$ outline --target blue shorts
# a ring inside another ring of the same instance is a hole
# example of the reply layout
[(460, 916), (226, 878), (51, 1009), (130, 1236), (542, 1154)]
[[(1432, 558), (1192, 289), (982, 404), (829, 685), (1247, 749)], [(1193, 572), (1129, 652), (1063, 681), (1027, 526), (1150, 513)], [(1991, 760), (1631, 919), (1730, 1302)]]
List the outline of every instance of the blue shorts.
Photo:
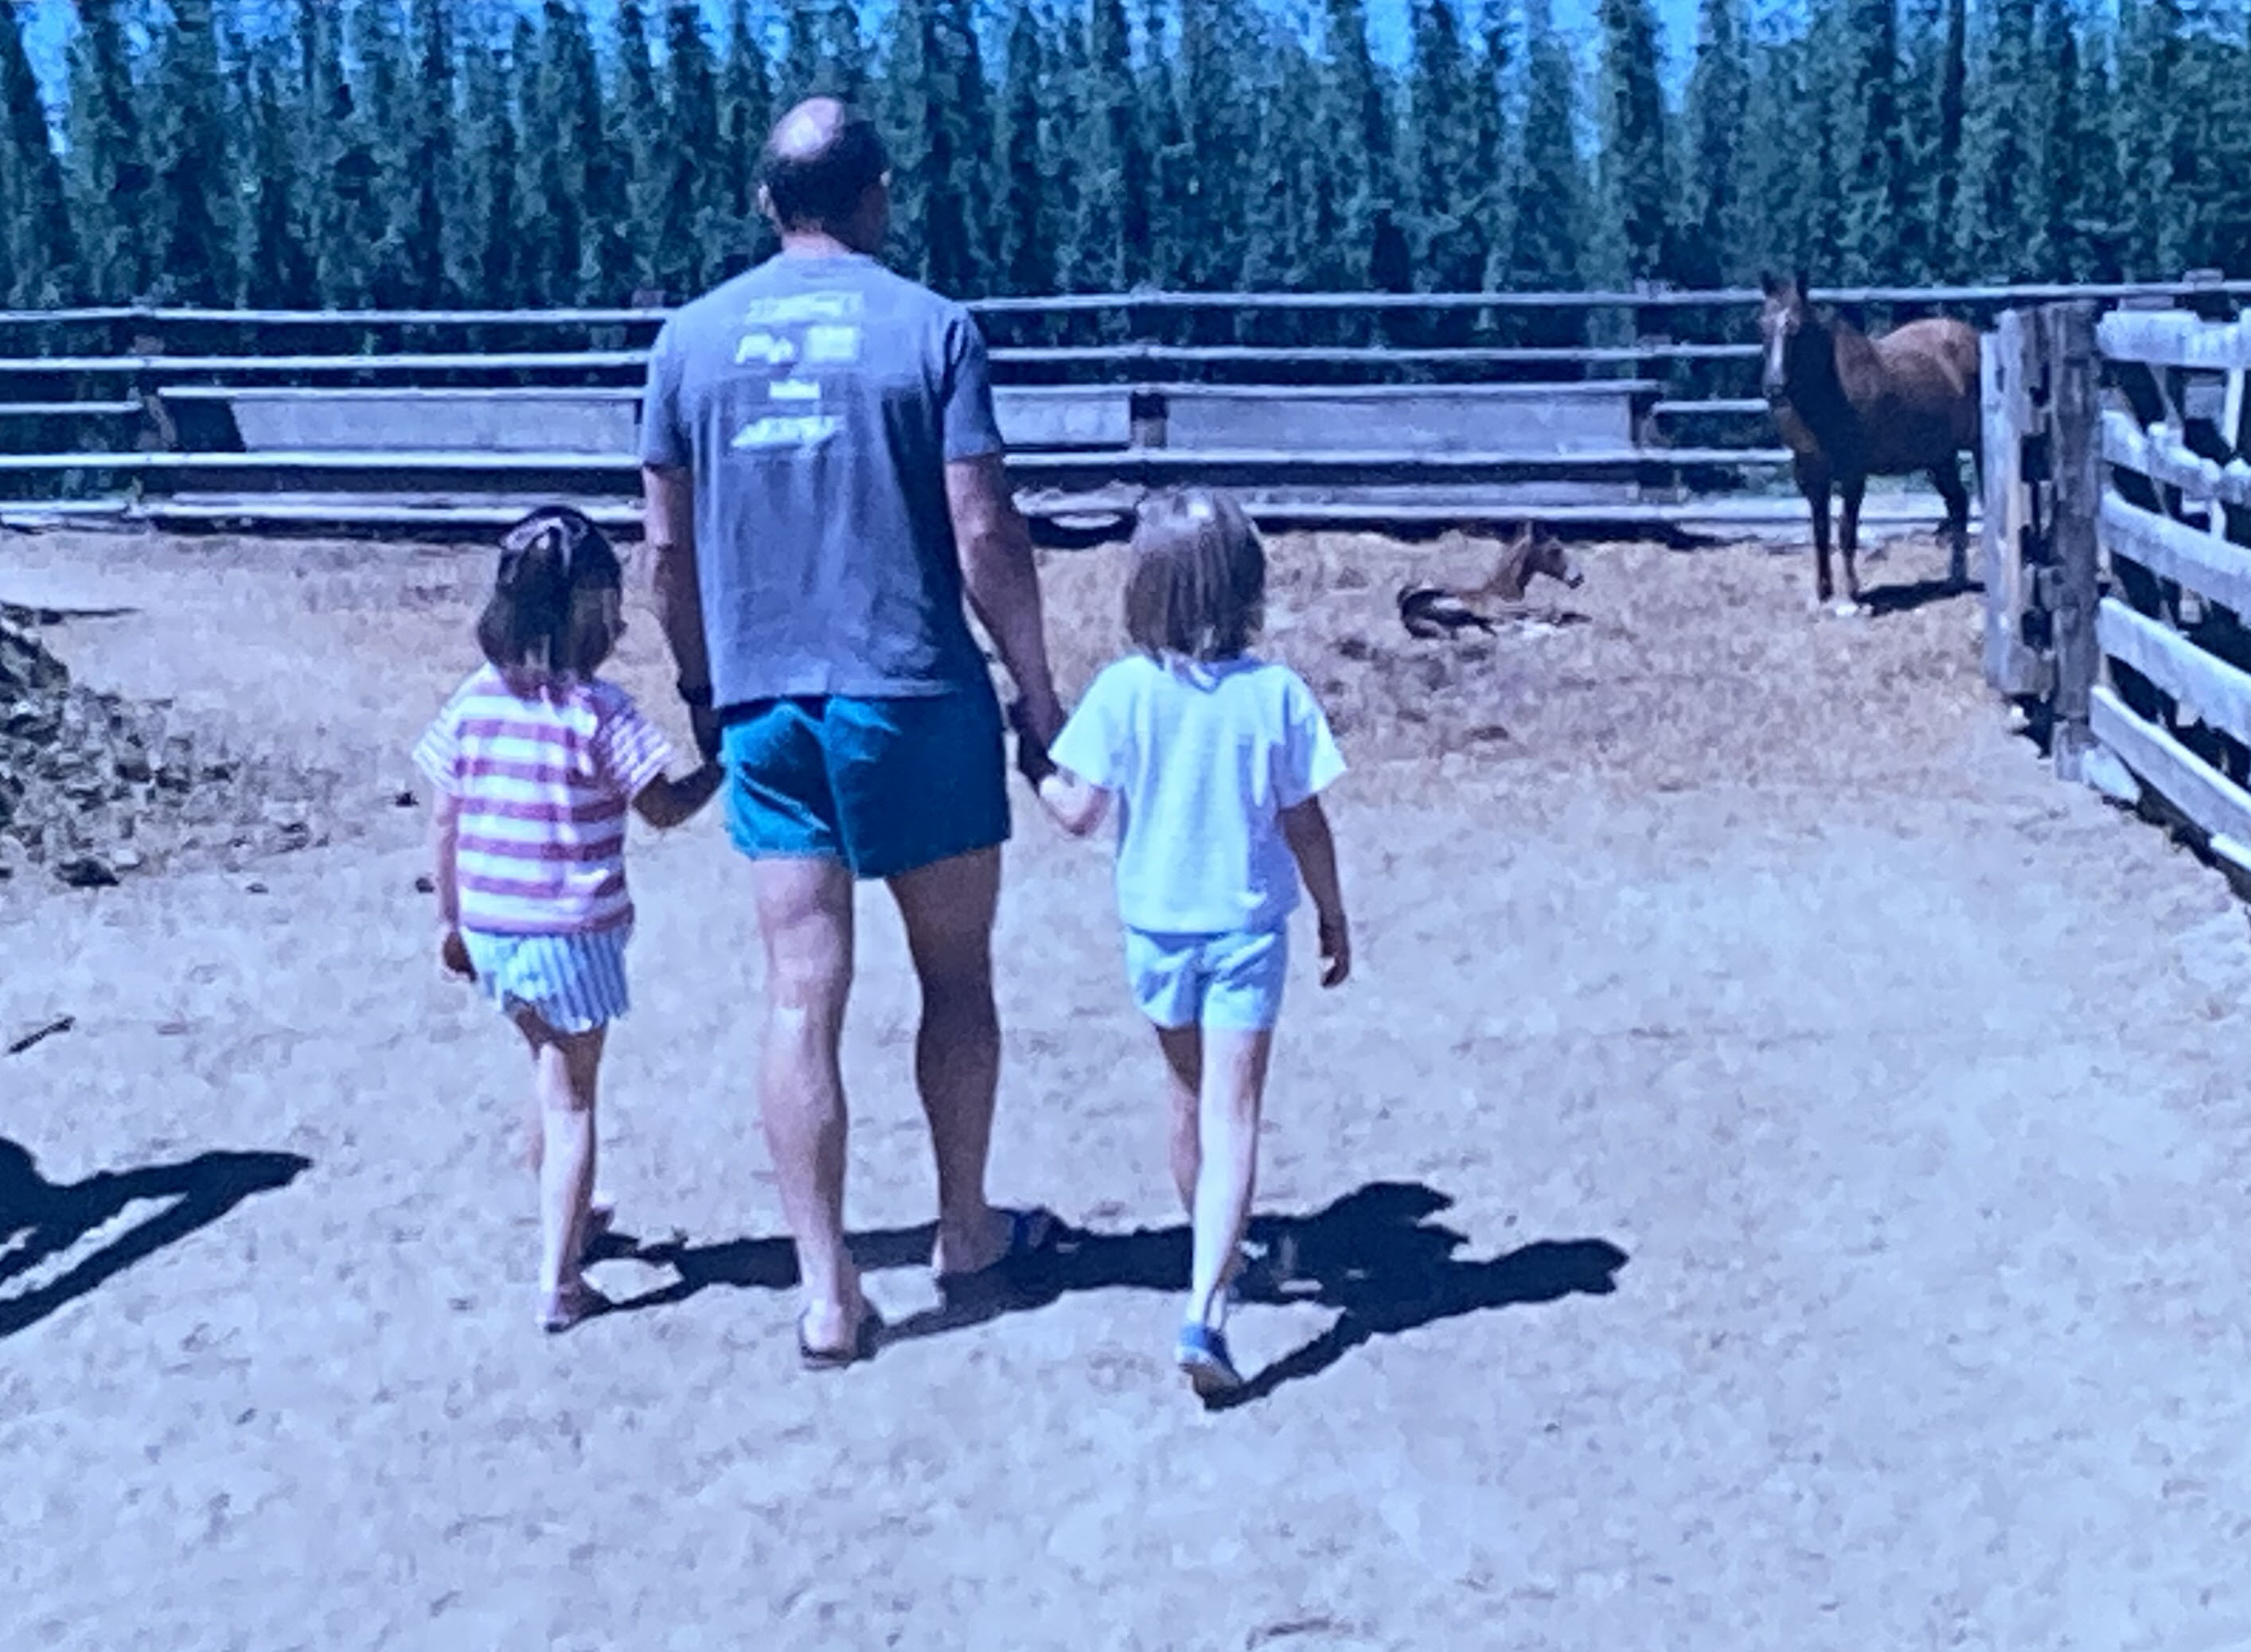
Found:
[(889, 879), (960, 854), (1000, 846), (1011, 835), (1002, 720), (997, 698), (988, 683), (938, 695), (861, 698), (831, 695), (782, 698), (730, 708), (724, 715), (720, 757), (725, 768), (724, 810), (730, 837), (738, 850), (750, 858), (816, 857), (840, 860), (857, 879)]
[(624, 959), (632, 925), (621, 924), (592, 933), (530, 937), (499, 935), (464, 930), (461, 937), (482, 994), (511, 1016), (528, 1008), (557, 1032), (587, 1033), (627, 1013), (630, 1006)]
[(1249, 1032), (1268, 1030), (1276, 1025), (1286, 978), (1289, 950), (1287, 928), (1285, 924), (1267, 930), (1200, 934), (1153, 932), (1130, 928), (1126, 930), (1126, 966), (1136, 1005), (1153, 1024), (1171, 1031), (1192, 1026)]

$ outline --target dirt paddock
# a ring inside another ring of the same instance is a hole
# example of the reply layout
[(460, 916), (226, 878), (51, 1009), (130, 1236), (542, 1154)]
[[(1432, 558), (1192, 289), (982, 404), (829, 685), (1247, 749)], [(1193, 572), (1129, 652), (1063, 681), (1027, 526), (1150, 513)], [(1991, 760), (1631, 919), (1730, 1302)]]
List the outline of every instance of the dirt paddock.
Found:
[[(1482, 573), (1479, 546), (1278, 537), (1271, 641), (1328, 699), (1353, 767), (1333, 808), (1361, 956), (1352, 984), (1323, 995), (1300, 957), (1277, 1055), (1260, 1208), (1300, 1240), (1291, 1298), (1239, 1312), (1250, 1403), (1206, 1414), (1166, 1365), (1187, 1246), (1164, 1172), (1153, 1053), (1125, 995), (1103, 851), (1063, 842), (1020, 807), (1000, 939), (1007, 1057), (994, 1192), (1047, 1202), (1085, 1230), (1015, 1310), (948, 1321), (919, 1270), (932, 1183), (907, 1076), (913, 1004), (895, 919), (869, 898), (847, 1062), (856, 1100), (849, 1210), (878, 1303), (904, 1331), (864, 1368), (819, 1378), (794, 1368), (790, 1259), (751, 1104), (751, 915), (715, 812), (661, 840), (636, 827), (635, 1011), (612, 1046), (604, 1171), (639, 1249), (594, 1271), (631, 1308), (550, 1341), (530, 1325), (531, 1197), (511, 1157), (519, 1056), (503, 1026), (433, 971), (408, 743), (462, 669), (481, 557), (407, 545), (48, 536), (0, 541), (0, 598), (71, 611), (45, 638), (81, 679), (337, 779), (315, 847), (232, 863), (224, 850), (75, 891), (23, 867), (0, 885), (0, 1041), (70, 1020), (0, 1065), (0, 1640), (11, 1649), (776, 1648), (1575, 1649), (2236, 1649), (2251, 1643), (2247, 1113), (2241, 1050), (2251, 934), (2218, 879), (2149, 829), (2048, 778), (1977, 679), (1973, 597), (1937, 597), (1942, 549), (1915, 536), (1869, 571), (1882, 611), (1862, 623), (1810, 618), (1804, 556), (1596, 545), (1561, 623), (1455, 646), (1409, 639), (1391, 610), (1402, 582)], [(1047, 582), (1067, 692), (1114, 641), (1115, 557), (1051, 556)], [(682, 735), (644, 606), (620, 669)]]

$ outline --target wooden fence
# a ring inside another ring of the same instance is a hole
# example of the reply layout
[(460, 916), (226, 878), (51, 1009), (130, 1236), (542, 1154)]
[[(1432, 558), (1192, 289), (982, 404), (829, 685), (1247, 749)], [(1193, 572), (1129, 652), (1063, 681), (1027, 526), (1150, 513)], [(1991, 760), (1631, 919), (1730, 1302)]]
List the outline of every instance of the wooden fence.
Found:
[(2170, 309), (2122, 308), (2099, 317), (2083, 302), (2005, 317), (1989, 359), (1984, 432), (1989, 464), (1987, 511), (1987, 675), (1996, 689), (2026, 704), (2047, 733), (2056, 770), (2189, 831), (2225, 863), (2251, 874), (2251, 425), (2247, 425), (2247, 377), (2251, 377), (2251, 323)]
[[(1035, 517), (1112, 516), (1152, 485), (1202, 480), (1235, 487), (1262, 520), (1373, 522), (1532, 518), (1612, 523), (1796, 522), (1801, 518), (1756, 379), (1755, 291), (1410, 294), (1136, 294), (980, 301), (1021, 501)], [(636, 390), (662, 308), (507, 311), (229, 312), (130, 307), (0, 315), (0, 520), (69, 513), (195, 522), (472, 525), (503, 519), (532, 497), (570, 496), (621, 527), (634, 520)], [(2251, 287), (2204, 273), (2174, 284), (2106, 287), (1866, 288), (1823, 293), (1823, 299), (1892, 317), (1946, 308), (1979, 319), (2001, 306), (2074, 295), (2090, 303), (2244, 295)], [(1934, 517), (1933, 501), (1877, 497), (1870, 522)], [(1255, 342), (1278, 320), (1335, 342)]]

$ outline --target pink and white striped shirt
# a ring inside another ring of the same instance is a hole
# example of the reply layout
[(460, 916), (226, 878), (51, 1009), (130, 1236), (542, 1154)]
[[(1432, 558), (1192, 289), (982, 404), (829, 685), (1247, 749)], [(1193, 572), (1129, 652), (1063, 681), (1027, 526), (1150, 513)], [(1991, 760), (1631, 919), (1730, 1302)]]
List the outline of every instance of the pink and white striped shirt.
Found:
[(668, 743), (622, 689), (603, 680), (567, 680), (519, 695), (490, 665), (472, 674), (453, 695), (414, 748), (414, 759), (435, 786), (461, 799), (456, 866), (461, 928), (495, 935), (546, 936), (595, 932), (630, 922), (634, 915), (623, 865), (627, 816), (631, 799), (664, 771), (671, 757)]

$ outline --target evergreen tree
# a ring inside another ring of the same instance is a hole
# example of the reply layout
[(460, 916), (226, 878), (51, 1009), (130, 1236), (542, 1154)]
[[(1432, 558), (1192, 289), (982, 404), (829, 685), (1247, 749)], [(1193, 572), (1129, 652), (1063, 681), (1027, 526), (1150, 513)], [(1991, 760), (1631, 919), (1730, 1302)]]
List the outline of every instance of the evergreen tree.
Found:
[(526, 280), (528, 240), (520, 214), (523, 156), (519, 114), (523, 79), (538, 56), (537, 31), (530, 13), (519, 13), (514, 20), (509, 45), (505, 53), (492, 41), (474, 41), (465, 53), (464, 77), (471, 137), (468, 157), (476, 177), (473, 187), (464, 191), (471, 228), (465, 238), (460, 284), (476, 306), (506, 308), (537, 301), (546, 294), (533, 292)]
[(1251, 200), (1244, 166), (1257, 142), (1253, 79), (1247, 61), (1258, 37), (1258, 19), (1243, 0), (1181, 0), (1174, 81), (1180, 146), (1174, 162), (1178, 195), (1176, 262), (1184, 285), (1202, 289), (1229, 289), (1240, 282)]
[(1600, 0), (1599, 17), (1603, 42), (1602, 122), (1608, 203), (1624, 259), (1624, 274), (1635, 280), (1665, 280), (1672, 275), (1670, 182), (1666, 162), (1657, 19), (1651, 0)]
[(1498, 101), (1496, 88), (1482, 80), (1452, 0), (1419, 0), (1415, 8), (1409, 93), (1416, 259), (1425, 291), (1474, 291), (1481, 285), (1488, 251), (1486, 228), (1491, 214), (1490, 191), (1497, 173), (1480, 169), (1482, 143)]
[(772, 238), (758, 213), (757, 197), (758, 161), (775, 114), (770, 63), (752, 20), (750, 0), (731, 0), (725, 61), (722, 75), (722, 154), (720, 161), (724, 206), (717, 252), (722, 269), (765, 255)]
[(1001, 106), (1002, 205), (996, 275), (1002, 292), (1035, 295), (1053, 288), (1056, 280), (1054, 250), (1049, 240), (1048, 201), (1052, 187), (1044, 168), (1043, 107), (1049, 75), (1042, 19), (1034, 0), (1014, 0), (1007, 42)]
[(1569, 51), (1551, 24), (1548, 0), (1526, 0), (1527, 44), (1524, 122), (1509, 185), (1511, 237), (1501, 273), (1507, 287), (1516, 290), (1569, 290), (1582, 287), (1585, 276), (1586, 185), (1578, 144), (1576, 79)]
[(1679, 277), (1688, 286), (1718, 287), (1745, 279), (1742, 135), (1750, 99), (1750, 70), (1744, 0), (1701, 0), (1697, 47), (1684, 111), (1682, 217), (1679, 235)]
[(140, 114), (141, 101), (127, 32), (125, 0), (82, 0), (73, 51), (74, 77), (69, 142), (76, 172), (73, 183), (88, 295), (112, 303), (130, 302), (148, 294), (154, 263), (148, 204), (151, 184), (149, 142)]
[(607, 183), (611, 197), (624, 203), (623, 217), (606, 218), (603, 227), (618, 232), (605, 235), (599, 268), (610, 284), (643, 290), (661, 287), (659, 245), (669, 180), (663, 150), (663, 112), (656, 86), (645, 0), (617, 0), (615, 86), (611, 101), (607, 157), (617, 176)]
[(230, 117), (211, 0), (170, 0), (171, 24), (160, 37), (156, 78), (161, 120), (156, 147), (160, 251), (154, 292), (176, 301), (204, 305), (227, 305), (239, 299), (232, 169), (226, 140)]
[[(571, 0), (544, 0), (536, 63), (517, 65), (516, 76), (523, 89), (525, 144), (520, 188), (523, 235), (520, 254), (524, 289), (545, 303), (564, 305), (580, 302), (586, 297), (590, 176), (607, 161), (602, 93), (591, 38), (583, 15)], [(601, 287), (599, 260), (592, 286)]]
[(1931, 207), (1934, 242), (1932, 249), (1933, 274), (1941, 280), (1959, 280), (1963, 273), (1964, 251), (1957, 216), (1963, 172), (1963, 152), (1967, 89), (1967, 0), (1945, 0), (1944, 29), (1938, 70), (1936, 140), (1930, 162), (1935, 182)]
[(1850, 0), (1845, 8), (1845, 32), (1851, 53), (1844, 79), (1839, 84), (1843, 103), (1837, 112), (1841, 166), (1839, 257), (1835, 279), (1848, 285), (1874, 284), (1892, 275), (1908, 207), (1898, 86), (1901, 68), (1897, 0)]
[[(1340, 184), (1339, 206), (1342, 245), (1338, 249), (1340, 278), (1347, 287), (1368, 284), (1383, 289), (1399, 285), (1395, 273), (1405, 246), (1392, 242), (1401, 206), (1396, 180), (1396, 155), (1382, 78), (1373, 59), (1363, 0), (1326, 0), (1325, 41), (1326, 92), (1322, 128)], [(1378, 273), (1379, 249), (1393, 269)]]
[(1092, 0), (1088, 15), (1085, 55), (1087, 82), (1085, 164), (1082, 176), (1078, 222), (1075, 228), (1081, 280), (1097, 290), (1122, 291), (1143, 279), (1148, 245), (1150, 166), (1133, 73), (1131, 33), (1123, 0)]
[(728, 217), (720, 164), (723, 144), (718, 76), (696, 0), (672, 0), (666, 15), (666, 92), (660, 147), (651, 160), (661, 189), (655, 212), (654, 269), (656, 285), (678, 299), (711, 285), (724, 262), (720, 226)]
[(250, 133), (246, 185), (249, 193), (241, 258), (244, 300), (257, 308), (314, 308), (319, 299), (316, 273), (307, 232), (307, 180), (300, 140), (302, 117), (291, 105), (303, 95), (303, 87), (287, 74), (278, 52), (260, 51), (249, 71), (248, 116)]
[(62, 169), (54, 149), (45, 103), (23, 42), (19, 19), (14, 7), (0, 3), (0, 100), (4, 100), (6, 128), (0, 135), (0, 302), (24, 308), (63, 303), (74, 295), (78, 281), (76, 238), (65, 193)]
[(454, 0), (414, 0), (413, 18), (418, 68), (412, 95), (404, 98), (412, 134), (406, 147), (406, 180), (410, 189), (402, 232), (411, 303), (440, 307), (454, 300), (447, 267), (447, 231), (446, 201), (453, 184), (457, 112), (454, 96)]

